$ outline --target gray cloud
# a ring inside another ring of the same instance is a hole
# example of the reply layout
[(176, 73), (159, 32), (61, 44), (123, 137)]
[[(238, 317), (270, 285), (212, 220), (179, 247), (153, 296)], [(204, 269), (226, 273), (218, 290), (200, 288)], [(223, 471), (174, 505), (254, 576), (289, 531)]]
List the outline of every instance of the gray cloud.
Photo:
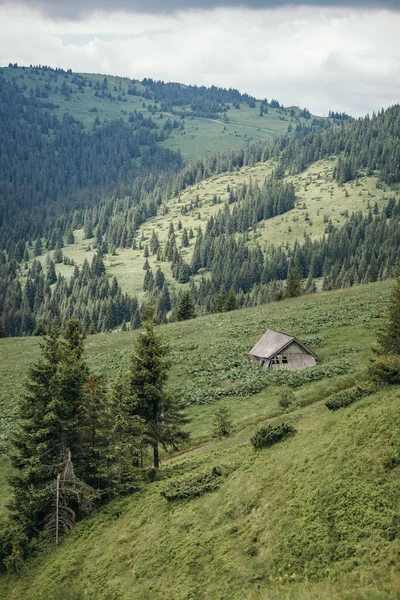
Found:
[[(251, 9), (274, 9), (293, 6), (310, 6), (334, 8), (379, 9), (400, 10), (400, 0), (145, 0), (91, 0), (30, 0), (18, 0), (12, 4), (20, 4), (30, 7), (40, 9), (43, 14), (56, 18), (78, 19), (96, 11), (113, 12), (120, 10), (131, 12), (150, 13), (168, 13), (190, 9), (234, 8), (239, 7)], [(0, 0), (0, 5), (10, 4), (10, 0)]]

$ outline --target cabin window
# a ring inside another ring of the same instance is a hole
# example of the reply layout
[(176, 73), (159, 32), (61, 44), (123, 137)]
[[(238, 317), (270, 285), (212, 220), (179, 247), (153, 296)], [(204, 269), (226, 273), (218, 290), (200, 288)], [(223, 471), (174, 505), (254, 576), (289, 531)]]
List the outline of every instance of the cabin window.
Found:
[(282, 356), (282, 364), (287, 364), (288, 362), (287, 356)]

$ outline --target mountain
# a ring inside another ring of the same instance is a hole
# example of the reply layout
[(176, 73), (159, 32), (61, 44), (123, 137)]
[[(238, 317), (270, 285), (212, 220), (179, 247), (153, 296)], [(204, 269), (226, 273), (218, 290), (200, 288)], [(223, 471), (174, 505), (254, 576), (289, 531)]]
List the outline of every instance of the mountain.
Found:
[[(358, 120), (332, 112), (325, 119), (313, 117), (306, 109), (285, 108), (275, 100), (259, 100), (233, 90), (75, 73), (42, 66), (25, 68), (12, 65), (0, 71), (0, 448), (0, 596), (7, 598), (76, 600), (100, 598), (183, 599), (393, 599), (398, 589), (399, 521), (399, 469), (398, 344), (400, 279), (392, 286), (400, 261), (400, 105)], [(316, 367), (292, 372), (263, 369), (249, 360), (249, 351), (268, 327), (286, 332), (311, 349), (318, 359)]]
[[(188, 288), (199, 314), (223, 310), (229, 294), (234, 306), (248, 306), (278, 299), (285, 293), (285, 282), (295, 265), (306, 282), (306, 291), (334, 288), (391, 277), (399, 261), (398, 212), (400, 110), (397, 106), (357, 121), (332, 112), (326, 120), (311, 118), (307, 111), (294, 112), (292, 132), (182, 164), (182, 155), (164, 146), (184, 133), (167, 114), (161, 128), (163, 109), (182, 123), (196, 119), (215, 120), (214, 109), (223, 120), (257, 110), (257, 100), (233, 90), (189, 87), (146, 80), (142, 82), (79, 75), (45, 68), (23, 69), (12, 67), (2, 70), (4, 148), (3, 165), (0, 242), (1, 248), (0, 314), (5, 335), (33, 334), (52, 317), (64, 322), (68, 315), (80, 316), (89, 331), (105, 331), (120, 326), (138, 327), (147, 303), (155, 304), (157, 323), (175, 319), (183, 288)], [(87, 99), (99, 102), (103, 110), (132, 102), (139, 108), (123, 111), (118, 120), (102, 121)], [(273, 101), (263, 102), (260, 120), (288, 116), (292, 112)], [(88, 120), (78, 120), (78, 106), (86, 105)], [(73, 106), (60, 120), (57, 112)], [(90, 288), (85, 284), (89, 277), (95, 278)]]

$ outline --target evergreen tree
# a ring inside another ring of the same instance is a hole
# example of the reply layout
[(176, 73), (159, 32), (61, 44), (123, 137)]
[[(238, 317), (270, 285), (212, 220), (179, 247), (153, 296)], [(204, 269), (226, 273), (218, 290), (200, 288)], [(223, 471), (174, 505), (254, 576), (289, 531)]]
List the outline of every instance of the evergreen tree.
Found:
[(238, 302), (234, 291), (231, 287), (228, 293), (224, 308), (226, 312), (227, 311), (230, 311), (235, 310), (239, 308)]
[(179, 302), (177, 309), (177, 320), (182, 321), (192, 319), (196, 317), (195, 308), (190, 293), (187, 289), (182, 295)]
[(184, 228), (182, 232), (181, 245), (182, 248), (185, 248), (189, 246), (189, 238), (188, 233), (186, 228)]
[(179, 445), (187, 436), (181, 431), (181, 425), (185, 422), (181, 410), (181, 403), (168, 392), (165, 387), (167, 381), (170, 364), (168, 357), (169, 350), (163, 339), (155, 335), (154, 324), (147, 313), (144, 324), (145, 332), (139, 336), (135, 345), (131, 363), (130, 376), (130, 389), (132, 400), (132, 414), (140, 417), (145, 423), (144, 443), (152, 448), (154, 469), (159, 467), (159, 448), (160, 444), (166, 449), (170, 448), (177, 449)]
[(232, 432), (232, 425), (230, 413), (228, 409), (224, 403), (218, 409), (215, 415), (213, 425), (213, 436), (219, 439), (230, 436)]
[(135, 399), (132, 399), (128, 380), (120, 373), (110, 392), (109, 412), (110, 420), (109, 442), (107, 455), (111, 464), (107, 471), (107, 477), (110, 494), (132, 492), (139, 484), (140, 478), (139, 467), (142, 461), (143, 436), (145, 432), (145, 422), (140, 416), (134, 414), (136, 407)]
[(387, 320), (384, 328), (378, 335), (378, 341), (380, 345), (380, 352), (383, 354), (389, 354), (400, 355), (400, 277), (397, 277), (394, 284), (391, 297), (391, 300), (388, 311)]
[(78, 460), (82, 458), (82, 452), (80, 436), (86, 367), (82, 359), (84, 335), (80, 323), (76, 321), (69, 321), (62, 341), (58, 327), (53, 325), (44, 337), (41, 346), (41, 358), (30, 370), (30, 376), (26, 388), (26, 393), (20, 408), (20, 418), (21, 426), (13, 441), (15, 451), (12, 460), (16, 473), (11, 481), (14, 493), (14, 498), (11, 508), (17, 522), (29, 538), (43, 529), (45, 516), (49, 514), (49, 493), (69, 450)]
[(296, 265), (291, 268), (287, 282), (286, 289), (286, 294), (289, 298), (294, 297), (300, 296), (302, 293), (302, 282), (300, 273), (298, 265)]
[(55, 268), (55, 263), (51, 260), (49, 264), (47, 276), (47, 282), (51, 285), (57, 281), (57, 276)]

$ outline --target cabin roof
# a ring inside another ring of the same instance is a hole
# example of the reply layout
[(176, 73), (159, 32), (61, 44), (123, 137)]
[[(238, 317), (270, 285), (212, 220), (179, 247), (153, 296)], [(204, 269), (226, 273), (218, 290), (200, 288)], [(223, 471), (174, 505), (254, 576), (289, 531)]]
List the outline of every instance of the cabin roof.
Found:
[(308, 353), (316, 358), (314, 354), (307, 348), (295, 337), (273, 329), (269, 328), (259, 341), (255, 345), (251, 350), (250, 354), (255, 357), (269, 359), (281, 352), (291, 343), (294, 341), (298, 344)]

